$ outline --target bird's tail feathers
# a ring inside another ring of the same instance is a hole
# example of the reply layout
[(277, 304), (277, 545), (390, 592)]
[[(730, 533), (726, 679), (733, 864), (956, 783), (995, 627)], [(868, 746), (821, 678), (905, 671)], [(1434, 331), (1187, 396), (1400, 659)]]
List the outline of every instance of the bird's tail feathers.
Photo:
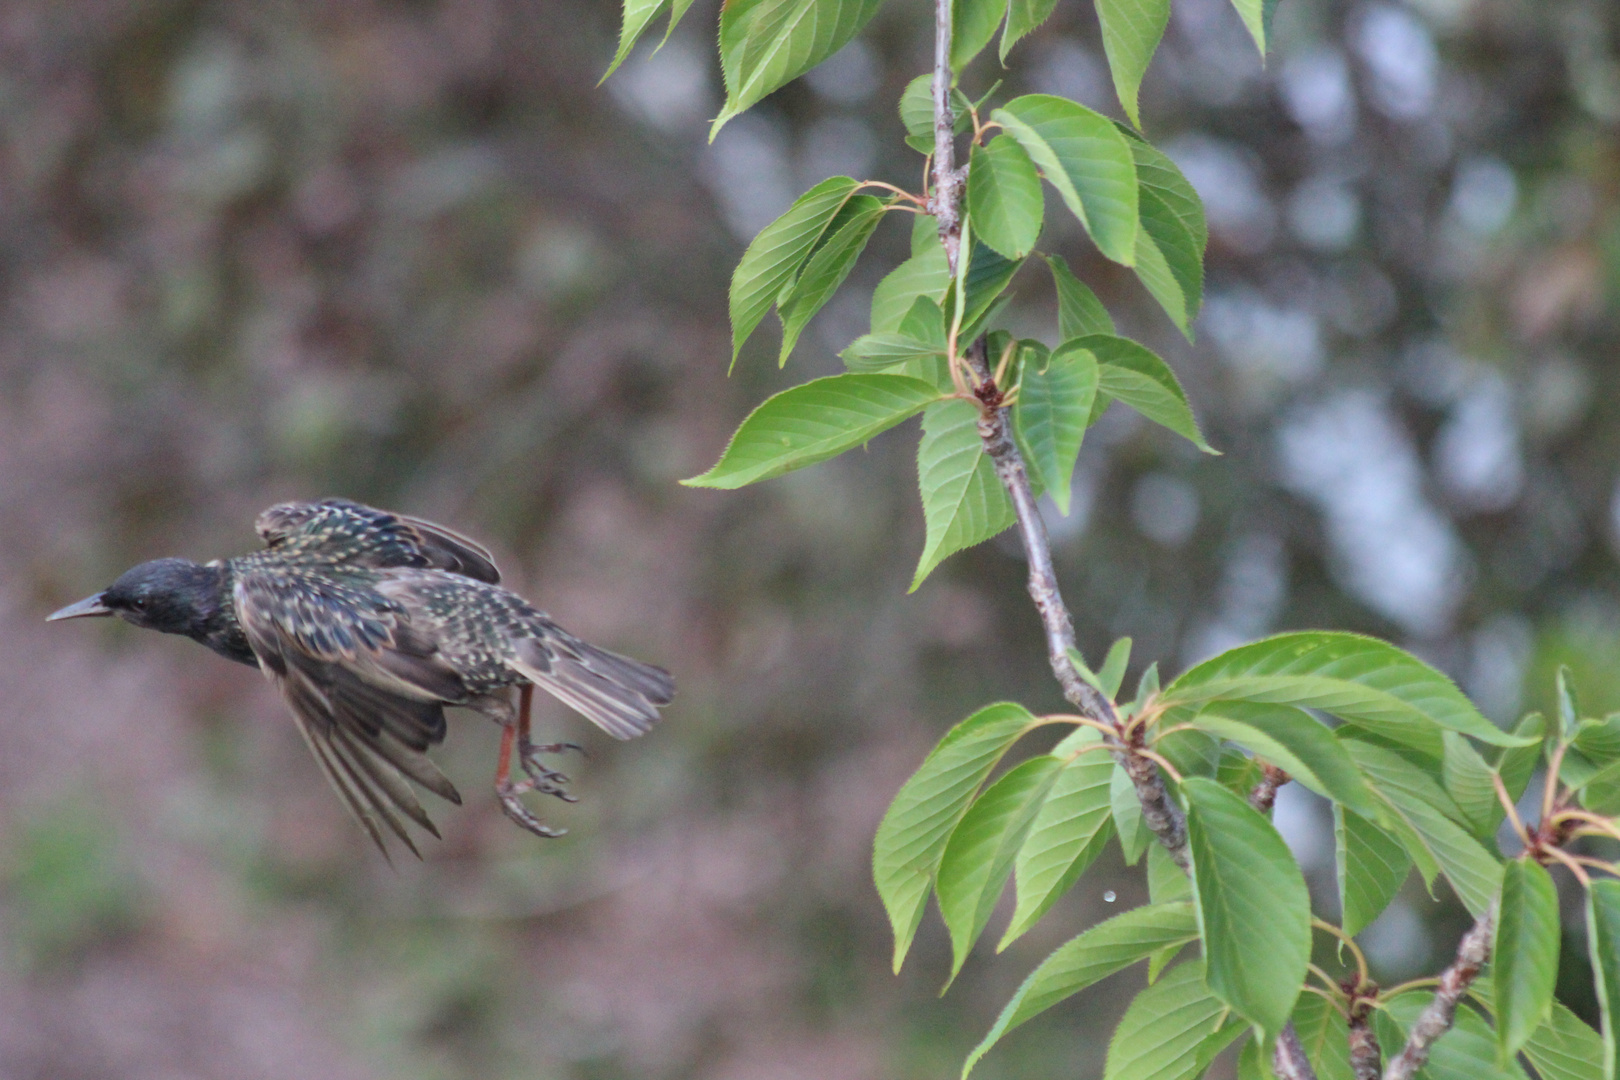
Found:
[(673, 700), (674, 680), (666, 670), (599, 648), (558, 630), (541, 637), (523, 639), (516, 643), (518, 657), (511, 663), (515, 670), (591, 720), (615, 739), (628, 739), (648, 732), (659, 719), (659, 708)]

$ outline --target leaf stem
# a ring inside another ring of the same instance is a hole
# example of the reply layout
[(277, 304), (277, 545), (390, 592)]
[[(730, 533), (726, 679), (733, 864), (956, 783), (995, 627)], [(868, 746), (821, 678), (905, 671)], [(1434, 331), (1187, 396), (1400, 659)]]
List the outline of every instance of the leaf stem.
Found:
[(1591, 884), (1590, 877), (1577, 859), (1554, 845), (1546, 844), (1539, 847), (1539, 852), (1549, 856), (1564, 864), (1574, 875), (1584, 888), (1589, 888)]
[(1603, 835), (1611, 839), (1620, 839), (1620, 828), (1611, 820), (1584, 810), (1566, 809), (1552, 815), (1549, 822), (1570, 821), (1580, 821), (1589, 835)]
[[(860, 187), (874, 187), (892, 192), (897, 196), (926, 210), (928, 202), (923, 198), (895, 185), (883, 181), (873, 180), (866, 180), (861, 182)], [(892, 207), (894, 208), (911, 210), (911, 207)]]
[(1409, 980), (1383, 991), (1380, 995), (1381, 1000), (1387, 1000), (1412, 990), (1430, 986), (1437, 986), (1442, 981), (1437, 975)]
[(1090, 717), (1074, 714), (1050, 714), (1041, 718), (1048, 719), (1058, 722), (1065, 722), (1090, 727), (1101, 732), (1107, 737), (1117, 742), (1117, 730), (1110, 726)]
[(1542, 820), (1550, 818), (1554, 812), (1556, 791), (1561, 766), (1568, 744), (1563, 742), (1559, 742), (1550, 758), (1543, 791), (1542, 810)]
[(1313, 915), (1311, 922), (1313, 927), (1335, 937), (1350, 949), (1356, 964), (1358, 975), (1358, 985), (1365, 985), (1370, 982), (1369, 969), (1364, 954), (1352, 937), (1344, 932), (1342, 928)]
[(1516, 807), (1499, 773), (1492, 771), (1492, 777), (1493, 785), (1499, 800), (1503, 806), (1509, 819), (1516, 831), (1522, 843), (1527, 847), (1531, 846), (1532, 842), (1529, 832), (1519, 815)]

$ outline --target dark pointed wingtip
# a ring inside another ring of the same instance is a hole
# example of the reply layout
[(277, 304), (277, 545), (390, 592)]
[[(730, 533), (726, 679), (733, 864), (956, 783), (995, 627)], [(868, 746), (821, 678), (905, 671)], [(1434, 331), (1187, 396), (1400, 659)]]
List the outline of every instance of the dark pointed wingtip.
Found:
[(105, 605), (103, 601), (104, 593), (99, 593), (62, 608), (47, 616), (46, 621), (58, 621), (67, 619), (87, 617), (106, 617), (114, 614), (113, 610)]

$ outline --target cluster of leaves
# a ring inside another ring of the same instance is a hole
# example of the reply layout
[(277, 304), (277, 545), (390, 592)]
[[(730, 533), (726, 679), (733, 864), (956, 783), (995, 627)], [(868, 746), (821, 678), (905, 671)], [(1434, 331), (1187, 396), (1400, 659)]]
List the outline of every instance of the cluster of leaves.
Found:
[[(957, 130), (968, 137), (961, 251), (953, 276), (930, 196), (839, 175), (816, 184), (753, 240), (734, 273), (730, 294), (734, 363), (743, 345), (773, 306), (782, 324), (780, 362), (785, 364), (809, 321), (840, 288), (884, 217), (895, 211), (913, 213), (911, 256), (886, 276), (872, 295), (871, 329), (841, 353), (848, 371), (791, 388), (766, 400), (743, 422), (715, 467), (686, 484), (733, 489), (829, 459), (921, 413), (918, 475), (927, 533), (913, 588), (949, 554), (984, 541), (1013, 524), (1014, 512), (977, 434), (981, 405), (971, 394), (963, 356), (965, 344), (986, 335), (1031, 480), (1067, 513), (1072, 473), (1085, 431), (1115, 399), (1209, 450), (1173, 370), (1151, 350), (1119, 335), (1098, 299), (1061, 258), (1036, 251), (1044, 220), (1043, 178), (1108, 259), (1129, 267), (1185, 333), (1202, 299), (1202, 261), (1207, 235), (1201, 201), (1174, 163), (1132, 130), (1072, 101), (1049, 95), (1022, 95), (994, 108), (954, 93)], [(722, 13), (721, 46), (729, 98), (717, 125), (827, 56), (857, 31), (878, 5), (820, 0), (733, 0)], [(1034, 258), (1043, 259), (1059, 301), (1058, 348), (1013, 336), (998, 327), (1015, 276)], [(963, 2), (956, 5), (955, 67), (982, 51), (1003, 23), (1002, 54), (1049, 15), (1053, 5)], [(934, 119), (929, 74), (909, 83), (897, 106), (908, 143), (926, 155), (933, 149)], [(1150, 57), (1164, 24), (1127, 17), (1129, 4), (1110, 7), (1110, 52)], [(619, 59), (659, 13), (679, 19), (685, 5), (628, 3)], [(1119, 84), (1133, 117), (1138, 73)]]
[[(874, 844), (874, 877), (895, 931), (895, 968), (903, 962), (932, 893), (951, 937), (954, 980), (1011, 878), (1017, 905), (997, 951), (1022, 935), (1080, 878), (1112, 836), (1131, 865), (1146, 856), (1150, 903), (1103, 921), (1057, 949), (1027, 977), (964, 1065), (964, 1076), (1002, 1036), (1051, 1006), (1125, 967), (1147, 960), (1150, 985), (1132, 1002), (1108, 1046), (1107, 1080), (1192, 1080), (1232, 1041), (1250, 1032), (1246, 1076), (1267, 1075), (1271, 1040), (1292, 1019), (1319, 1077), (1350, 1078), (1346, 1023), (1358, 999), (1376, 1006), (1374, 1029), (1384, 1047), (1397, 1048), (1432, 994), (1405, 985), (1381, 992), (1370, 981), (1353, 939), (1383, 911), (1415, 868), (1431, 891), (1441, 876), (1476, 917), (1496, 910), (1493, 970), (1471, 992), (1494, 1022), (1466, 1009), (1431, 1053), (1427, 1076), (1527, 1080), (1519, 1055), (1542, 1080), (1613, 1080), (1620, 1009), (1620, 887), (1614, 863), (1565, 848), (1590, 836), (1620, 841), (1620, 715), (1581, 721), (1568, 691), (1556, 730), (1531, 713), (1509, 734), (1487, 722), (1445, 676), (1389, 644), (1351, 634), (1300, 631), (1239, 647), (1195, 667), (1161, 690), (1150, 666), (1133, 700), (1117, 705), (1125, 732), (1140, 727), (1142, 747), (1158, 757), (1187, 820), (1190, 874), (1184, 874), (1146, 830), (1130, 779), (1107, 751), (1123, 749), (1116, 736), (1073, 716), (1036, 716), (1016, 704), (989, 705), (952, 729), (895, 798)], [(1271, 821), (1248, 801), (1265, 763), (1333, 803), (1341, 925), (1314, 918), (1302, 872)], [(1604, 1013), (1601, 1037), (1553, 998), (1561, 940), (1557, 893), (1545, 863), (1569, 865), (1586, 885), (1591, 960)], [(1076, 725), (1053, 749), (986, 781), (1012, 745), (1037, 726)], [(1358, 975), (1335, 980), (1311, 964), (1313, 927), (1343, 942), (1358, 957)], [(1512, 808), (1544, 760), (1549, 773), (1542, 818), (1527, 827)], [(1116, 698), (1130, 646), (1124, 639), (1089, 681)], [(1525, 849), (1505, 859), (1493, 839), (1509, 814)], [(1202, 955), (1158, 977), (1179, 951), (1196, 940)]]

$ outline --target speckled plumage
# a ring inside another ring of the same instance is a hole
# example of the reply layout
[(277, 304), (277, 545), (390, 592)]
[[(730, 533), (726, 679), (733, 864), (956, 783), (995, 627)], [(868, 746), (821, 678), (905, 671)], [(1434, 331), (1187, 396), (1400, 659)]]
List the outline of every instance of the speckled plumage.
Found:
[[(538, 684), (620, 740), (647, 732), (673, 694), (673, 681), (665, 670), (600, 649), (570, 634), (522, 598), (500, 586), (498, 569), (484, 548), (442, 526), (341, 500), (272, 506), (256, 522), (264, 550), (203, 565), (168, 558), (133, 568), (105, 591), (51, 616), (118, 615), (137, 625), (190, 636), (230, 659), (258, 665), (282, 690), (302, 734), (338, 794), (381, 848), (383, 826), (416, 850), (396, 811), (436, 833), (404, 777), (456, 803), (460, 795), (424, 753), (446, 736), (444, 705), (465, 705), (484, 712), (510, 728), (496, 785), (506, 812), (532, 831), (552, 836), (515, 798), (524, 789), (562, 795), (561, 776), (538, 764), (538, 748), (528, 744), (527, 687)], [(506, 757), (513, 730), (518, 735), (520, 762), (532, 780), (516, 786), (506, 780)], [(521, 716), (500, 692), (511, 686), (525, 687)]]

